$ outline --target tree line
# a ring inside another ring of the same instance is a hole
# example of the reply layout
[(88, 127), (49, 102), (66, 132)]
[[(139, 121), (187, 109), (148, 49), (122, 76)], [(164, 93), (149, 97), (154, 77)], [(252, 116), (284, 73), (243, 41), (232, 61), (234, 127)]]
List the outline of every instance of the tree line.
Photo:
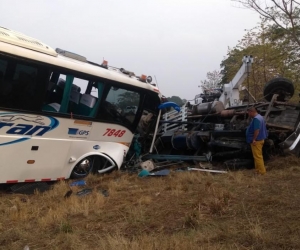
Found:
[(222, 85), (231, 81), (241, 66), (243, 56), (248, 55), (252, 55), (254, 59), (252, 67), (252, 71), (245, 83), (244, 83), (256, 100), (260, 101), (263, 100), (263, 88), (266, 83), (275, 77), (284, 77), (289, 79), (294, 83), (296, 91), (300, 89), (299, 85), (300, 43), (300, 2), (293, 0), (271, 0), (267, 1), (251, 0), (230, 0), (237, 3), (242, 7), (251, 9), (260, 15), (260, 22), (258, 26), (248, 30), (241, 40), (239, 40), (237, 45), (232, 48), (228, 48), (227, 54), (220, 64), (220, 70), (216, 70), (207, 73), (206, 79), (201, 81), (201, 86), (202, 90), (209, 88), (221, 87)]

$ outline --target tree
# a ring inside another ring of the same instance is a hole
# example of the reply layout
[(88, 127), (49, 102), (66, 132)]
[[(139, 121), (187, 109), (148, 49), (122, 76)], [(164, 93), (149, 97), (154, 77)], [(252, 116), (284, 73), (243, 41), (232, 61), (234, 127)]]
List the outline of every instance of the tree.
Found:
[(208, 72), (206, 76), (208, 78), (206, 79), (201, 81), (201, 83), (199, 87), (201, 87), (202, 91), (203, 91), (220, 87), (220, 84), (222, 80), (222, 75), (220, 71), (215, 70), (211, 72)]
[(124, 109), (127, 107), (125, 106), (138, 106), (139, 102), (139, 94), (135, 92), (130, 91), (126, 91), (123, 93), (119, 94), (117, 101), (118, 101), (117, 104), (118, 107)]
[(171, 97), (167, 97), (168, 101), (173, 102), (180, 106), (184, 105), (186, 103), (182, 99), (178, 96), (173, 96)]
[(289, 78), (294, 82), (298, 82), (298, 78), (297, 67), (292, 67), (293, 57), (294, 56), (290, 49), (287, 45), (287, 41), (284, 39), (278, 40), (274, 44), (274, 32), (262, 22), (260, 26), (248, 31), (235, 47), (232, 49), (228, 49), (227, 57), (221, 63), (222, 68), (221, 73), (223, 74), (222, 83), (229, 83), (233, 78), (239, 69), (242, 63), (241, 61), (244, 55), (252, 55), (254, 59), (254, 63), (252, 66), (252, 71), (244, 84), (256, 99), (260, 101), (264, 99), (262, 94), (265, 83), (266, 83), (273, 78), (279, 76), (283, 76)]
[(281, 67), (284, 72), (282, 75), (290, 76), (294, 82), (298, 83), (300, 79), (298, 72), (300, 65), (300, 2), (297, 0), (270, 0), (266, 1), (252, 0), (233, 0), (231, 1), (241, 3), (244, 7), (249, 8), (257, 12), (261, 16), (262, 22), (264, 25), (264, 34), (267, 43), (271, 43), (273, 48), (276, 48), (280, 52), (275, 55), (282, 58), (285, 67)]
[(264, 1), (254, 0), (231, 0), (234, 2), (238, 2), (247, 8), (255, 10), (262, 17), (265, 22), (273, 24), (274, 27), (279, 30), (286, 35), (300, 48), (300, 5), (299, 1), (293, 0), (274, 0)]

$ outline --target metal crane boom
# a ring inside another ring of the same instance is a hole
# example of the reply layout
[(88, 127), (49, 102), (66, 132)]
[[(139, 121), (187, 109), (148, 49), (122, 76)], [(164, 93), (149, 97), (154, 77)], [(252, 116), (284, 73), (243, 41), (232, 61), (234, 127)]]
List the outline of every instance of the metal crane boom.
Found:
[(227, 107), (236, 106), (242, 103), (239, 97), (239, 89), (244, 80), (245, 80), (251, 71), (251, 69), (253, 61), (253, 57), (251, 55), (249, 56), (244, 56), (242, 60), (243, 64), (230, 83), (226, 84), (224, 84), (223, 88), (223, 92), (219, 98), (219, 101), (223, 102), (224, 106), (227, 108)]

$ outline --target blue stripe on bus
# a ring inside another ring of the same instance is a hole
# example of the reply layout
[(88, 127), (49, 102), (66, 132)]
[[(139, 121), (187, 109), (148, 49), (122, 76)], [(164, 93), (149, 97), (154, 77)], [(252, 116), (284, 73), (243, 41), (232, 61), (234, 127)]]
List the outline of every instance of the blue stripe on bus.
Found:
[(52, 128), (49, 130), (52, 130), (56, 128), (59, 124), (59, 122), (56, 118), (52, 117), (48, 117), (50, 120), (51, 121), (49, 126)]
[[(49, 125), (50, 129), (48, 131), (54, 130), (57, 126), (58, 128), (59, 122), (56, 118), (48, 116), (43, 116), (46, 117), (50, 120), (50, 124)], [(18, 143), (31, 139), (31, 137), (26, 137), (28, 138), (22, 138), (11, 141), (10, 142), (0, 143), (0, 146), (4, 146), (13, 144)], [(3, 113), (0, 113), (0, 118), (1, 116), (1, 115), (5, 115), (12, 114), (20, 115), (20, 113), (9, 112), (5, 113), (7, 112)], [(22, 113), (21, 114), (22, 116)]]

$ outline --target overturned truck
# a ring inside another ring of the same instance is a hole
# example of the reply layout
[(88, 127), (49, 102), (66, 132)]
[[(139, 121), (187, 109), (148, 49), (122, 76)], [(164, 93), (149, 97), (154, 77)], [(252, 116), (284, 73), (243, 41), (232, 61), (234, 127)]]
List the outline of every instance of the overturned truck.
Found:
[[(183, 107), (179, 114), (180, 118), (185, 117), (180, 121), (174, 121), (177, 117), (176, 114), (169, 113), (165, 114), (161, 133), (156, 141), (154, 153), (166, 155), (178, 155), (178, 160), (183, 159), (180, 155), (185, 155), (184, 158), (196, 161), (206, 161), (222, 161), (232, 159), (251, 159), (252, 157), (250, 146), (246, 143), (245, 132), (250, 120), (246, 111), (250, 106), (255, 106), (260, 114), (265, 118), (268, 130), (268, 138), (265, 142), (264, 147), (264, 156), (266, 160), (273, 155), (285, 153), (283, 151), (292, 151), (298, 154), (299, 130), (299, 122), (300, 106), (276, 100), (277, 94), (275, 94), (273, 99), (269, 102), (265, 102), (239, 106), (225, 109), (222, 103), (218, 101), (204, 104), (198, 104), (196, 108)], [(147, 158), (158, 159), (163, 159), (163, 157), (148, 154)], [(204, 160), (197, 156), (205, 156)], [(165, 159), (171, 159), (166, 156)]]
[(298, 155), (299, 153), (300, 127), (299, 123), (300, 113), (300, 105), (287, 102), (294, 95), (294, 87), (292, 82), (285, 78), (274, 78), (265, 85), (263, 94), (265, 98), (265, 102), (246, 102), (238, 101), (238, 89), (251, 68), (252, 58), (248, 57), (248, 62), (246, 57), (236, 79), (222, 89), (214, 89), (212, 93), (207, 92), (203, 94), (196, 96), (194, 104), (186, 103), (179, 111), (174, 110), (163, 114), (158, 127), (154, 133), (153, 144), (149, 152), (145, 152), (142, 158), (143, 161), (151, 159), (155, 161), (193, 161), (194, 163), (206, 161), (213, 162), (225, 162), (227, 166), (233, 165), (238, 167), (244, 164), (251, 165), (252, 157), (250, 145), (246, 143), (245, 133), (247, 127), (250, 123), (250, 118), (246, 112), (249, 107), (254, 106), (266, 121), (268, 132), (268, 136), (263, 147), (264, 159), (267, 160), (273, 156), (287, 152), (292, 152)]

